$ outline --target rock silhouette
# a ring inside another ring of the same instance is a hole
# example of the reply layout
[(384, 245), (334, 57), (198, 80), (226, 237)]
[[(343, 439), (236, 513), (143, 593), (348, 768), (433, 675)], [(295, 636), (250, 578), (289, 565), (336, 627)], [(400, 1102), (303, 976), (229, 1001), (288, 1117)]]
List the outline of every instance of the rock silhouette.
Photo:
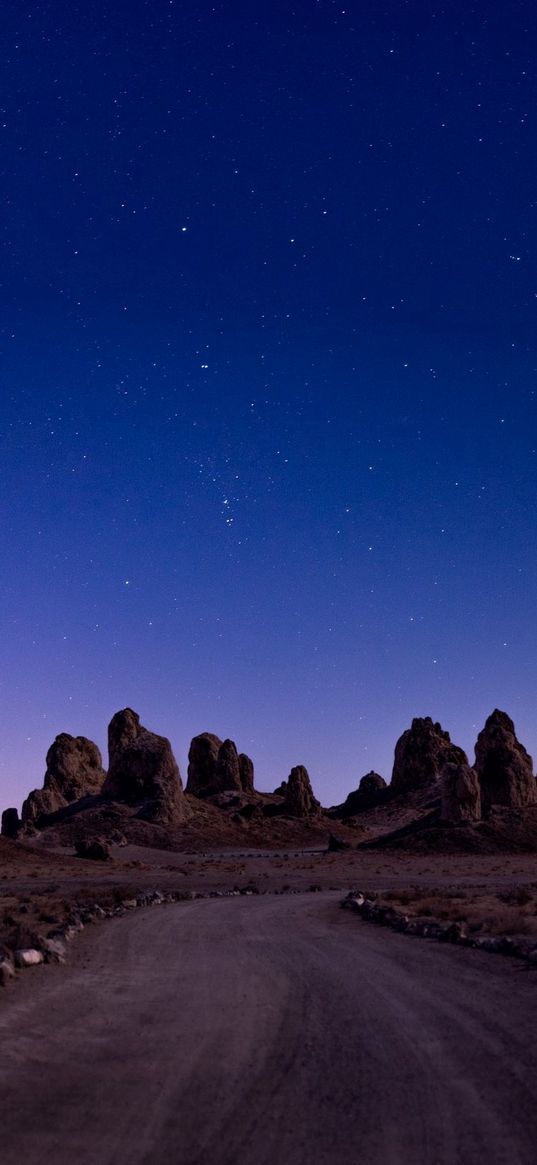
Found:
[(216, 785), (216, 771), (218, 756), (222, 743), (220, 738), (210, 732), (204, 732), (192, 738), (188, 758), (188, 774), (186, 792), (198, 797), (205, 797), (221, 791)]
[(477, 740), (475, 750), (476, 759), (475, 764), (481, 787), (482, 811), (487, 812), (493, 804), (519, 808), (537, 803), (537, 788), (534, 776), (532, 759), (516, 736), (514, 723), (505, 712), (495, 709), (488, 718)]
[(56, 737), (47, 754), (46, 761), (47, 766), (43, 788), (30, 793), (23, 805), (21, 814), (23, 822), (37, 822), (42, 816), (56, 811), (86, 796), (100, 793), (105, 778), (100, 751), (93, 742), (84, 737), (74, 737), (66, 733), (61, 733)]
[(308, 772), (304, 766), (300, 765), (292, 768), (286, 786), (283, 812), (292, 817), (305, 818), (319, 814), (321, 810), (320, 804), (314, 797)]
[(447, 762), (442, 770), (441, 785), (441, 815), (444, 820), (454, 823), (478, 821), (481, 817), (481, 791), (479, 778), (475, 770), (467, 764)]
[(235, 743), (230, 738), (222, 742), (219, 737), (211, 733), (205, 732), (194, 737), (191, 742), (189, 753), (188, 776), (186, 792), (200, 798), (219, 795), (230, 792), (253, 793), (254, 769), (252, 760), (244, 753), (238, 754)]
[(102, 791), (104, 797), (134, 805), (140, 805), (140, 816), (157, 823), (172, 825), (182, 820), (185, 814), (185, 806), (180, 773), (169, 742), (166, 738), (151, 732), (141, 725), (139, 715), (128, 708), (115, 714), (109, 726), (109, 771)]
[(21, 828), (21, 823), (18, 812), (16, 808), (8, 808), (2, 812), (1, 827), (1, 835), (15, 841)]
[(231, 739), (226, 739), (222, 744), (219, 750), (217, 760), (215, 772), (215, 780), (217, 788), (217, 792), (242, 791), (239, 757), (235, 743)]
[(402, 734), (396, 744), (391, 786), (394, 793), (412, 792), (438, 784), (445, 763), (468, 764), (466, 754), (457, 746), (452, 743), (448, 732), (444, 731), (439, 723), (434, 723), (430, 717), (413, 719), (411, 727)]
[(243, 753), (239, 753), (239, 759), (240, 783), (244, 793), (254, 793), (254, 764), (250, 757)]
[(352, 816), (367, 809), (372, 808), (384, 800), (385, 792), (388, 787), (385, 780), (377, 773), (372, 771), (361, 778), (358, 789), (349, 793), (344, 803), (337, 810), (337, 816), (344, 818)]

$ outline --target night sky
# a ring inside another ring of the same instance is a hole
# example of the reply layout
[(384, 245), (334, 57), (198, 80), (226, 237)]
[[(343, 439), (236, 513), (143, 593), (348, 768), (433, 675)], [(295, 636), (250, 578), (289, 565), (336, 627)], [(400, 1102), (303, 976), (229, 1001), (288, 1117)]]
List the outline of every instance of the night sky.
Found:
[(26, 3), (4, 0), (0, 41), (1, 321), (1, 806), (16, 804), (43, 778), (45, 752), (58, 731), (87, 735), (105, 749), (107, 723), (118, 707), (133, 706), (148, 727), (171, 738), (184, 777), (189, 738), (206, 729), (231, 738), (255, 759), (257, 787), (273, 789), (296, 763), (305, 763), (322, 803), (337, 803), (371, 767), (390, 777), (395, 740), (415, 715), (432, 715), (468, 750), (494, 705), (509, 711), (526, 746), (537, 755), (536, 677), (537, 259), (536, 12), (533, 3), (338, 2), (268, 3), (171, 0)]

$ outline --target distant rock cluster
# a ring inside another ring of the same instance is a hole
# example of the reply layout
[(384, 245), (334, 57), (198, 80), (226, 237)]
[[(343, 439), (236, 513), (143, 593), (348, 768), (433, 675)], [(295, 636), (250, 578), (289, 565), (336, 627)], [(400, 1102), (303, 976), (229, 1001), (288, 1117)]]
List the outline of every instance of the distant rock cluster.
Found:
[(351, 792), (344, 803), (331, 811), (333, 816), (346, 820), (367, 810), (393, 802), (394, 798), (439, 800), (441, 820), (450, 825), (481, 821), (495, 806), (519, 810), (537, 804), (537, 784), (533, 771), (532, 759), (517, 738), (513, 722), (506, 713), (496, 709), (489, 717), (478, 737), (475, 748), (475, 765), (471, 766), (464, 751), (452, 742), (449, 733), (429, 717), (415, 718), (396, 743), (391, 782), (388, 786), (379, 774), (371, 771), (361, 779), (358, 789)]
[(188, 760), (188, 775), (186, 792), (200, 798), (212, 796), (231, 791), (249, 793), (254, 792), (254, 768), (252, 760), (244, 753), (238, 753), (235, 743), (229, 739), (221, 741), (219, 737), (209, 732), (204, 732), (194, 737), (191, 743)]
[(489, 813), (495, 805), (519, 810), (537, 803), (537, 786), (533, 771), (532, 759), (517, 738), (513, 721), (505, 712), (496, 709), (488, 718), (475, 746), (475, 764), (472, 768), (464, 751), (452, 743), (448, 733), (429, 718), (415, 719), (410, 729), (402, 735), (396, 746), (392, 786), (393, 790), (410, 790), (438, 786), (441, 792), (441, 819), (453, 823), (476, 822)]
[(267, 809), (296, 818), (308, 818), (320, 814), (321, 808), (313, 793), (308, 773), (302, 765), (293, 768), (287, 781), (282, 782), (283, 799), (273, 798), (278, 804), (266, 806), (254, 789), (254, 764), (249, 756), (239, 751), (231, 739), (222, 740), (211, 732), (204, 732), (194, 737), (190, 745), (187, 786), (184, 791), (181, 776), (169, 740), (145, 728), (138, 714), (129, 707), (113, 715), (108, 728), (109, 769), (105, 772), (98, 747), (87, 738), (63, 733), (57, 736), (47, 754), (43, 788), (33, 790), (23, 803), (21, 817), (15, 808), (6, 809), (2, 815), (2, 836), (16, 839), (22, 831), (26, 834), (65, 819), (65, 811), (117, 805), (129, 807), (140, 819), (165, 827), (177, 827), (188, 818), (190, 803), (185, 795), (202, 800), (211, 799), (219, 807), (238, 807), (244, 820)]
[[(315, 797), (306, 767), (297, 764), (272, 794), (259, 794), (254, 787), (254, 764), (248, 755), (239, 752), (234, 742), (205, 731), (195, 736), (190, 744), (186, 791), (169, 740), (143, 727), (138, 714), (127, 707), (114, 715), (108, 727), (109, 768), (106, 774), (98, 747), (88, 738), (61, 733), (48, 750), (43, 788), (32, 791), (24, 802), (20, 819), (16, 809), (6, 809), (2, 815), (1, 835), (13, 839), (64, 819), (66, 814), (97, 806), (111, 819), (122, 805), (140, 819), (164, 827), (177, 827), (189, 819), (195, 799), (210, 802), (214, 809), (230, 809), (244, 821), (276, 816), (315, 821), (325, 812)], [(330, 816), (346, 820), (394, 802), (439, 805), (440, 820), (447, 824), (475, 823), (488, 816), (497, 806), (517, 810), (537, 804), (537, 788), (532, 759), (518, 740), (512, 719), (497, 708), (488, 718), (477, 739), (473, 767), (462, 749), (452, 742), (448, 732), (429, 717), (415, 718), (396, 743), (391, 784), (376, 772), (369, 771), (341, 805), (329, 811)]]

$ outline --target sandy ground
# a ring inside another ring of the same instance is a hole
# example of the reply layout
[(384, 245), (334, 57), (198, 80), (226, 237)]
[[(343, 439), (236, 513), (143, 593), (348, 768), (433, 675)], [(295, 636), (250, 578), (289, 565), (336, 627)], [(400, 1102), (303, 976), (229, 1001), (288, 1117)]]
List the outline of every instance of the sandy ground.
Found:
[(142, 911), (86, 931), (74, 945), (71, 965), (27, 972), (0, 1013), (0, 1093), (3, 1165), (49, 1161), (87, 1165), (159, 1165), (167, 1160), (179, 1165), (356, 1165), (357, 1160), (376, 1165), (534, 1165), (537, 1123), (536, 971), (473, 951), (415, 941), (368, 925), (338, 908), (338, 893), (196, 901)]
[(537, 855), (439, 855), (435, 857), (352, 851), (329, 853), (324, 850), (247, 850), (177, 853), (133, 845), (113, 848), (113, 861), (103, 863), (82, 861), (64, 849), (50, 853), (41, 845), (26, 847), (0, 846), (0, 940), (11, 946), (32, 946), (32, 935), (49, 933), (65, 917), (73, 903), (111, 906), (144, 890), (211, 892), (250, 888), (262, 894), (269, 893), (364, 889), (368, 892), (405, 891), (417, 896), (436, 889), (454, 896), (465, 888), (486, 894), (522, 886), (533, 886), (537, 892)]

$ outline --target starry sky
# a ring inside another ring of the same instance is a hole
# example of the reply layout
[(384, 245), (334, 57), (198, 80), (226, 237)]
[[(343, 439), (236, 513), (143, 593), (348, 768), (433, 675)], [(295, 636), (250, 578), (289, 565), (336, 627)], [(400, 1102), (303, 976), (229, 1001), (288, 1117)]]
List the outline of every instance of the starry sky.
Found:
[(272, 790), (297, 762), (306, 764), (322, 803), (335, 804), (373, 767), (389, 778), (395, 741), (414, 715), (433, 715), (471, 755), (477, 731), (496, 704), (511, 713), (524, 744), (537, 755), (536, 678), (537, 255), (536, 12), (530, 1), (426, 3), (420, 0), (207, 3), (202, 0), (51, 0), (47, 3), (4, 0), (0, 46), (0, 236), (1, 642), (0, 806), (15, 805), (43, 779), (45, 751), (60, 730), (90, 736), (105, 750), (107, 721), (120, 706), (132, 705), (148, 727), (171, 738), (184, 777), (189, 738), (206, 729), (231, 738), (255, 759), (257, 787)]

